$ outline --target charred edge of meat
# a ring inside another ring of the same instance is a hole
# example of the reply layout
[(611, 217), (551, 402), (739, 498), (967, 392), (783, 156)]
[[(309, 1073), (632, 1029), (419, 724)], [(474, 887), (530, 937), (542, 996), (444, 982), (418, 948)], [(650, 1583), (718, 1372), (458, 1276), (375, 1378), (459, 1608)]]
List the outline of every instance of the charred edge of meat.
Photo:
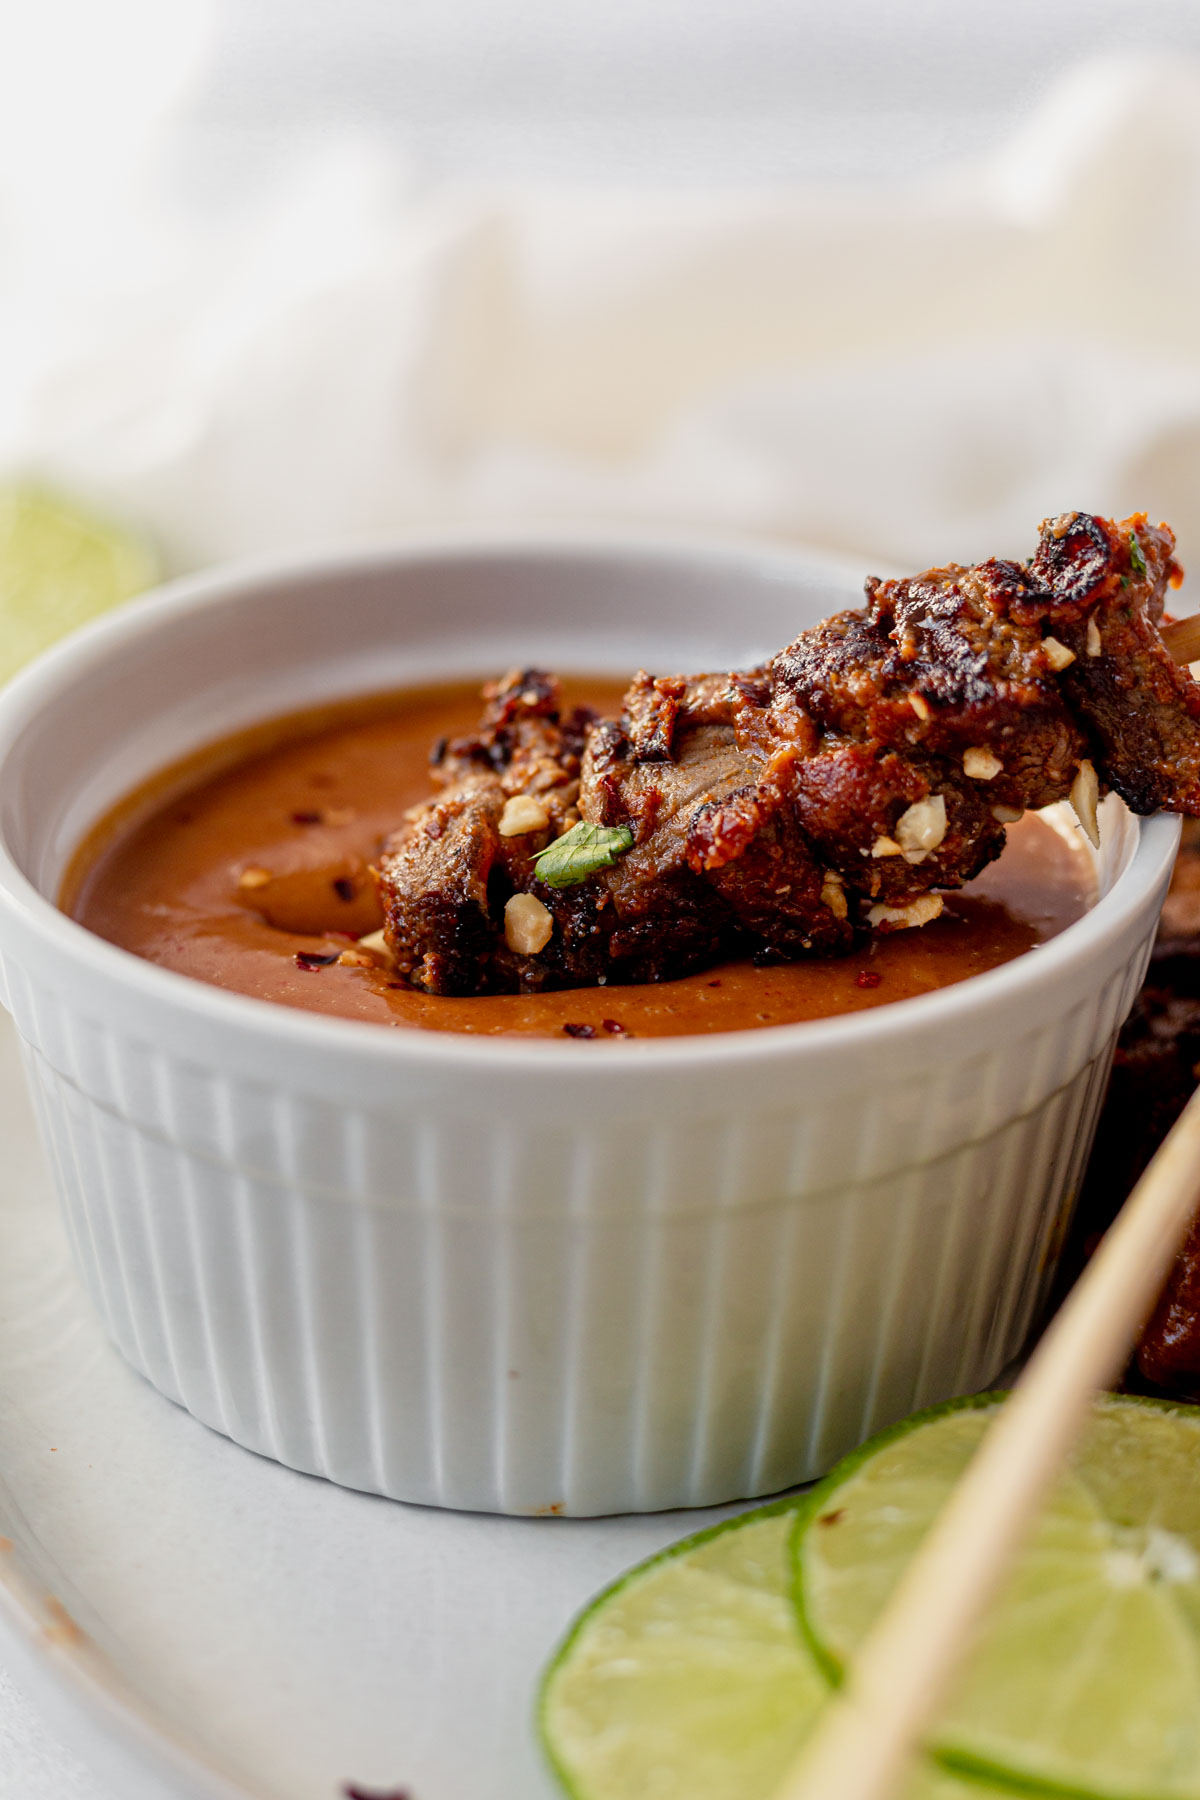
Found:
[(742, 857), (769, 820), (774, 807), (756, 786), (747, 784), (721, 801), (709, 800), (702, 803), (695, 811), (687, 836), (687, 859), (689, 867), (698, 875), (717, 871)]
[(1030, 564), (1030, 572), (1040, 589), (1059, 602), (1080, 603), (1092, 598), (1100, 586), (1110, 580), (1114, 571), (1114, 549), (1113, 534), (1107, 522), (1090, 514), (1077, 512), (1060, 515), (1043, 523), (1037, 547)]
[(639, 670), (624, 699), (622, 724), (633, 759), (638, 762), (663, 762), (671, 760), (673, 754), (676, 724), (686, 683), (682, 678), (655, 678)]
[(768, 673), (764, 671), (735, 672), (728, 678), (731, 695), (735, 702), (740, 702), (753, 709), (762, 710), (770, 704), (773, 694), (773, 687)]
[(591, 733), (600, 720), (598, 712), (590, 706), (576, 706), (560, 720), (563, 756), (570, 758), (574, 766), (572, 772), (576, 772)]
[(559, 715), (560, 689), (558, 679), (547, 671), (532, 667), (522, 670), (512, 670), (497, 683), (486, 685), (483, 691), (486, 706), (483, 725), (500, 727), (513, 724), (518, 718), (536, 716), (556, 723)]
[(447, 785), (475, 773), (505, 774), (508, 770), (525, 768), (541, 756), (558, 760), (564, 780), (577, 775), (584, 748), (598, 716), (592, 707), (576, 707), (563, 716), (558, 678), (540, 669), (516, 671), (483, 689), (485, 706), (477, 731), (453, 738), (439, 738), (431, 749), (430, 760), (436, 779)]
[(558, 727), (560, 716), (560, 686), (557, 678), (543, 669), (514, 669), (497, 682), (487, 684), (483, 690), (484, 708), (477, 732), (438, 742), (436, 756), (430, 759), (444, 778), (452, 778), (457, 766), (465, 764), (498, 771), (506, 770), (520, 749), (526, 729), (534, 724)]

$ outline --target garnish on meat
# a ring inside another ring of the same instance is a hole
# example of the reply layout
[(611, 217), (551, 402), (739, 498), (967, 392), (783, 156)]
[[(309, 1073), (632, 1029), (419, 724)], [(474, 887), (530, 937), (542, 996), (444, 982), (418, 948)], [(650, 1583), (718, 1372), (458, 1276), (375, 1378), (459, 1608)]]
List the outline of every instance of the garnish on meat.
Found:
[[(1200, 689), (1172, 659), (1159, 634), (1165, 590), (1180, 580), (1171, 531), (1139, 515), (1120, 523), (1074, 512), (1044, 522), (1031, 560), (938, 568), (906, 580), (867, 580), (865, 608), (843, 612), (800, 636), (762, 668), (731, 674), (634, 678), (617, 719), (560, 711), (556, 679), (538, 670), (516, 671), (488, 689), (478, 733), (436, 746), (437, 794), (411, 812), (387, 844), (376, 871), (389, 946), (402, 979), (430, 993), (464, 995), (670, 979), (738, 953), (784, 958), (845, 953), (866, 934), (925, 924), (942, 910), (938, 890), (959, 888), (1001, 852), (1006, 826), (1026, 810), (1069, 798), (1094, 841), (1096, 800), (1112, 788), (1139, 814), (1163, 808), (1200, 817)], [(538, 908), (510, 908), (514, 896), (531, 896)]]

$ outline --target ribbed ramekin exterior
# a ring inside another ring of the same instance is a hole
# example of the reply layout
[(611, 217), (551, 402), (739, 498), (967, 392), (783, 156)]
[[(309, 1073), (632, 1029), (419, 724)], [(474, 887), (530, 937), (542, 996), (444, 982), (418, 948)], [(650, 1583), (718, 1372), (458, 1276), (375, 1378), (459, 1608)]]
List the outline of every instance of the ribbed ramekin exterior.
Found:
[(79, 1265), (116, 1345), (157, 1388), (236, 1441), (296, 1468), (409, 1501), (502, 1512), (587, 1514), (704, 1505), (771, 1492), (817, 1475), (868, 1433), (914, 1408), (988, 1384), (1022, 1346), (1054, 1270), (1103, 1089), (1113, 1038), (1143, 972), (1152, 917), (1133, 955), (1056, 1020), (879, 1080), (788, 1100), (730, 1081), (727, 1105), (538, 1120), (463, 1103), (439, 1109), (420, 1096), (356, 1105), (264, 1068), (255, 1081), (188, 1046), (87, 1016), (76, 991), (7, 963), (10, 997)]

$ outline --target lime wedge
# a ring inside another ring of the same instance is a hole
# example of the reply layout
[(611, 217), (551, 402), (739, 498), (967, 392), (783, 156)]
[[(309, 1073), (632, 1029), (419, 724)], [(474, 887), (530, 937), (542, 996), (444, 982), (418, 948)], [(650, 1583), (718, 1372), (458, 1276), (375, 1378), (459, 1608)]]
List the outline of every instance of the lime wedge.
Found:
[(0, 487), (0, 682), (5, 681), (30, 659), (68, 631), (153, 584), (159, 574), (156, 559), (144, 540), (41, 488), (30, 486)]
[[(572, 1800), (769, 1800), (829, 1694), (829, 1685), (797, 1629), (789, 1597), (788, 1542), (800, 1500), (793, 1499), (751, 1512), (683, 1541), (632, 1570), (594, 1602), (577, 1621), (545, 1675), (539, 1707), (542, 1741), (559, 1781)], [(929, 1765), (918, 1777), (905, 1800), (989, 1800), (996, 1790), (960, 1780)]]
[[(1115, 1395), (1099, 1400), (1069, 1472), (1057, 1488), (995, 1609), (929, 1747), (945, 1766), (1020, 1789), (1114, 1800), (1200, 1800), (1200, 1410)], [(835, 1678), (850, 1660), (981, 1438), (1003, 1397), (986, 1396), (917, 1415), (854, 1452), (815, 1490), (795, 1525), (792, 1550), (798, 1615), (818, 1658)]]

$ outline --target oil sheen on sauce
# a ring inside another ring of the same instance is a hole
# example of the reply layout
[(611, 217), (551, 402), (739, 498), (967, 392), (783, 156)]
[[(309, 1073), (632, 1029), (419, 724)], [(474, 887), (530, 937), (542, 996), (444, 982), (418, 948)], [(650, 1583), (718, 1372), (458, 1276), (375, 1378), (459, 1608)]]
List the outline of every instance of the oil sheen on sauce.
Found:
[[(139, 956), (199, 980), (292, 1007), (387, 1025), (483, 1034), (620, 1038), (702, 1034), (805, 1021), (884, 1005), (960, 981), (1036, 948), (1081, 915), (1094, 900), (1094, 876), (1083, 845), (1035, 814), (1011, 828), (1004, 855), (961, 893), (946, 895), (944, 916), (930, 926), (875, 938), (849, 957), (763, 967), (741, 960), (668, 983), (457, 999), (420, 994), (398, 984), (387, 970), (328, 961), (382, 922), (367, 866), (404, 811), (431, 791), (427, 754), (435, 739), (471, 730), (480, 712), (478, 688), (474, 684), (421, 688), (271, 721), (163, 773), (117, 807), (79, 847), (59, 903), (88, 929)], [(616, 711), (623, 684), (567, 679), (564, 701)]]

